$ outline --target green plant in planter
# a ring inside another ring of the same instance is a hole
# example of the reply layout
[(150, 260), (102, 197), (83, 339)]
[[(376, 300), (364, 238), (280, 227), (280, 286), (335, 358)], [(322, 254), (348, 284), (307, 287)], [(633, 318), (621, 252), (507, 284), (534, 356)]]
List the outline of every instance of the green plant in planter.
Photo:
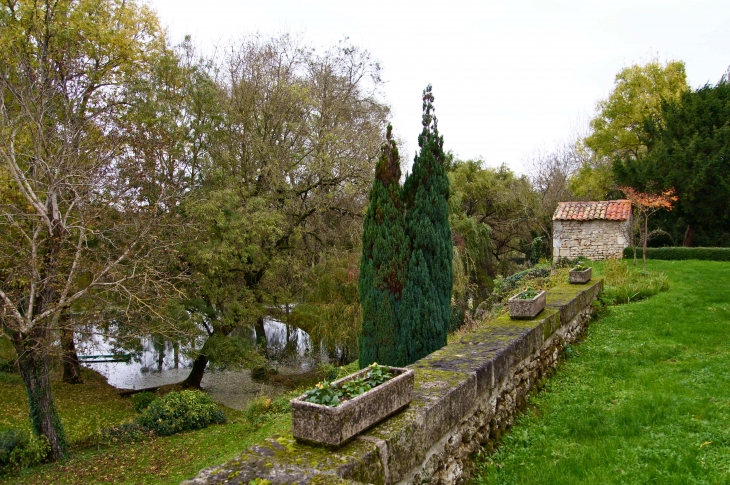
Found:
[(523, 300), (527, 300), (535, 298), (540, 292), (536, 290), (531, 287), (526, 287), (517, 295), (517, 299)]
[(585, 267), (582, 261), (578, 261), (575, 266), (570, 270), (573, 271), (582, 271), (588, 268), (586, 266)]
[(389, 367), (385, 366), (378, 365), (377, 363), (373, 363), (368, 367), (371, 369), (367, 376), (367, 379), (371, 386), (371, 387), (375, 387), (389, 380), (393, 377), (390, 371)]
[(341, 388), (326, 380), (317, 384), (314, 389), (308, 390), (305, 394), (304, 401), (334, 407), (339, 405), (341, 399), (345, 400), (353, 398), (391, 379), (393, 376), (388, 366), (382, 366), (374, 363), (368, 366), (369, 370), (365, 377), (361, 377), (355, 378), (343, 384)]
[(370, 390), (373, 386), (370, 381), (364, 378), (360, 377), (347, 382), (343, 386), (343, 396), (349, 399), (353, 398)]
[(330, 382), (325, 380), (317, 384), (314, 389), (310, 390), (305, 393), (305, 401), (317, 404), (334, 407), (340, 404), (340, 398), (342, 395), (342, 391)]

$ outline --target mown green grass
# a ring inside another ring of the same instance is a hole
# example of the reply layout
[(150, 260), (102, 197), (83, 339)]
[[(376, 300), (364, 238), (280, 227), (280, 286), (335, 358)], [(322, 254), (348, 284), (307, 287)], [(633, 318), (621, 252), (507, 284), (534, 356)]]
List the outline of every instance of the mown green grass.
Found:
[(520, 416), (495, 453), (478, 455), (475, 484), (642, 484), (730, 484), (730, 264), (723, 262), (693, 261), (649, 261), (646, 269), (665, 272), (671, 289), (639, 302), (608, 308), (606, 314), (590, 325), (585, 341), (568, 349), (568, 357), (542, 391), (531, 399), (528, 410)]
[[(57, 369), (53, 375), (53, 392), (71, 448), (70, 457), (64, 461), (36, 466), (12, 475), (0, 476), (0, 484), (86, 484), (107, 483), (130, 484), (176, 484), (197, 474), (199, 470), (228, 461), (245, 449), (270, 436), (286, 432), (291, 426), (290, 413), (281, 406), (272, 405), (271, 400), (259, 399), (246, 412), (223, 408), (229, 423), (167, 437), (153, 437), (140, 442), (109, 445), (93, 445), (95, 434), (101, 428), (132, 421), (137, 416), (130, 399), (120, 397), (117, 390), (107, 384), (103, 376), (82, 368), (85, 383), (81, 385), (64, 384), (60, 380), (60, 373)], [(0, 429), (16, 428), (30, 431), (26, 393), (18, 374), (0, 373)], [(287, 396), (283, 396), (278, 400), (286, 402)]]

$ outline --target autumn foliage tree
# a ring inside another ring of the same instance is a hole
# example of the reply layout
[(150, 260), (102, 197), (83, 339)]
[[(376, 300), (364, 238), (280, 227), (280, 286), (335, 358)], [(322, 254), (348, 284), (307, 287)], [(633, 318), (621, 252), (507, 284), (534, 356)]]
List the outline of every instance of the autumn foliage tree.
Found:
[[(172, 245), (156, 237), (166, 221), (164, 208), (173, 194), (164, 186), (152, 196), (143, 190), (150, 180), (132, 149), (127, 120), (134, 115), (135, 106), (127, 102), (133, 83), (148, 72), (166, 49), (163, 34), (151, 9), (128, 0), (62, 0), (53, 2), (7, 1), (0, 6), (0, 247), (0, 324), (18, 353), (18, 366), (27, 391), (31, 422), (35, 432), (49, 441), (51, 459), (60, 459), (67, 453), (64, 433), (51, 391), (50, 360), (57, 334), (74, 331), (74, 322), (66, 313), (82, 304), (90, 312), (115, 313), (116, 326), (150, 323), (162, 317), (166, 297), (175, 292), (169, 274), (163, 273)], [(150, 318), (131, 318), (139, 310)]]
[(653, 194), (638, 191), (631, 187), (624, 186), (619, 188), (631, 202), (634, 207), (643, 215), (642, 241), (643, 249), (643, 270), (646, 266), (646, 253), (648, 234), (648, 220), (650, 216), (660, 210), (665, 210), (672, 211), (674, 202), (679, 199), (674, 193), (674, 189), (670, 189), (663, 191), (659, 194)]

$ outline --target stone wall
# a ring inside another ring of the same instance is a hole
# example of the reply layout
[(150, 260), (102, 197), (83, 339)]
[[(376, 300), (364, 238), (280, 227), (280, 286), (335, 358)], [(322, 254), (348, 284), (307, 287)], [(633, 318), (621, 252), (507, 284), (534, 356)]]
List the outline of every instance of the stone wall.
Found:
[(298, 443), (289, 435), (271, 439), (242, 453), (238, 458), (221, 466), (201, 471), (197, 477), (182, 483), (191, 484), (247, 484), (255, 478), (267, 479), (273, 484), (422, 484), (444, 484), (463, 483), (469, 476), (472, 454), (483, 447), (490, 449), (512, 423), (516, 411), (525, 405), (529, 394), (553, 369), (564, 346), (577, 338), (589, 320), (593, 301), (602, 289), (602, 280), (594, 280), (582, 285), (561, 285), (547, 292), (547, 308), (532, 320), (512, 320), (505, 315), (474, 331), (455, 339), (445, 347), (409, 366), (415, 370), (414, 399), (407, 408), (372, 428), (337, 450)]
[(581, 256), (594, 260), (599, 260), (623, 257), (623, 249), (629, 245), (631, 220), (622, 221), (600, 220), (580, 221), (568, 220), (570, 221), (553, 220), (553, 260), (557, 262), (557, 258), (566, 257), (571, 259)]

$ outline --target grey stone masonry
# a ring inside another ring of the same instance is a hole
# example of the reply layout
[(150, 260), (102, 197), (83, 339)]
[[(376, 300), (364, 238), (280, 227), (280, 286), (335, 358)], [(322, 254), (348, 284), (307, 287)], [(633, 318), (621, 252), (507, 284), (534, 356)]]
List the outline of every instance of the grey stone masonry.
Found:
[(415, 378), (414, 396), (410, 405), (336, 450), (298, 443), (291, 434), (269, 439), (245, 451), (233, 461), (203, 471), (184, 484), (247, 484), (255, 478), (268, 480), (273, 484), (423, 484), (462, 484), (469, 478), (472, 453), (484, 448), (489, 450), (512, 423), (516, 412), (526, 404), (530, 391), (552, 372), (565, 345), (576, 340), (589, 321), (593, 302), (603, 288), (603, 279), (595, 279), (583, 285), (563, 284), (548, 291), (546, 308), (533, 320), (511, 320), (509, 315), (504, 315), (473, 331), (453, 339), (448, 345), (411, 365)]
[(606, 220), (591, 220), (587, 221), (569, 220), (553, 220), (553, 261), (563, 257), (571, 259), (581, 256), (594, 260), (601, 260), (613, 258), (621, 258), (623, 254), (623, 249), (629, 245), (631, 220), (620, 221)]

